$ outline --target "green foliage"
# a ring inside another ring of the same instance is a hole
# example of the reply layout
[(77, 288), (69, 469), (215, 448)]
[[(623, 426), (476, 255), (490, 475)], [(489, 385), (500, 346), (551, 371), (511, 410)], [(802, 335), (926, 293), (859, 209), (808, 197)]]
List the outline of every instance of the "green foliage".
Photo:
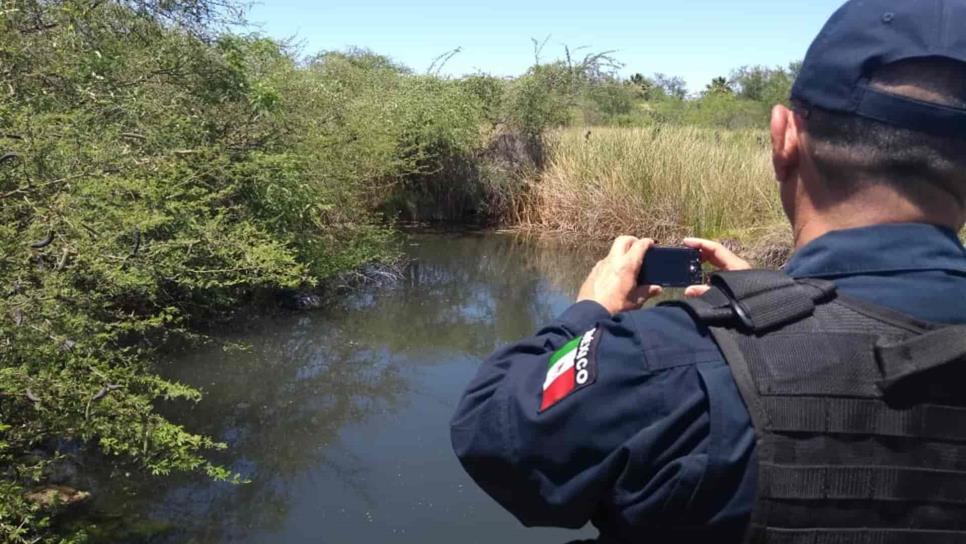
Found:
[[(610, 82), (590, 86), (586, 92), (587, 97), (594, 113), (598, 114), (597, 119), (605, 123), (618, 117), (630, 115), (634, 109), (634, 93), (629, 87), (618, 82)], [(585, 121), (589, 124), (596, 124), (593, 119), (585, 115)]]
[(589, 86), (584, 94), (594, 98), (581, 104), (572, 113), (573, 118), (590, 125), (643, 126), (661, 124), (728, 129), (767, 128), (770, 110), (776, 104), (788, 104), (791, 87), (802, 63), (791, 63), (788, 68), (743, 67), (734, 71), (730, 78), (716, 77), (697, 95), (688, 97), (685, 82), (680, 78), (658, 73), (649, 78), (638, 72), (622, 83), (625, 93), (619, 94), (608, 85)]
[(698, 99), (683, 101), (665, 101), (655, 104), (651, 113), (652, 121), (682, 126), (730, 129), (762, 128), (766, 124), (771, 106), (764, 102), (751, 101), (729, 93), (708, 93)]
[(661, 121), (682, 125), (732, 129), (767, 128), (771, 108), (776, 104), (787, 104), (799, 64), (794, 64), (789, 68), (744, 67), (734, 71), (730, 79), (720, 77), (713, 79), (700, 97), (675, 104), (664, 104), (664, 108), (659, 108)]
[(568, 69), (561, 63), (549, 65), (537, 65), (531, 68), (528, 73), (515, 80), (509, 92), (510, 116), (515, 120), (516, 128), (531, 138), (539, 137), (546, 129), (565, 124), (570, 120), (569, 108), (574, 99), (574, 79)]
[(475, 74), (461, 79), (460, 84), (467, 93), (480, 104), (481, 111), (485, 119), (492, 125), (496, 125), (506, 121), (506, 112), (504, 106), (509, 86), (506, 80), (485, 74)]
[[(303, 58), (273, 39), (225, 32), (223, 24), (237, 19), (238, 6), (213, 0), (109, 0), (104, 2), (17, 0), (5, 3), (0, 22), (0, 153), (16, 154), (0, 164), (0, 378), (0, 466), (0, 540), (15, 542), (64, 538), (49, 523), (57, 511), (27, 501), (26, 492), (44, 486), (63, 446), (88, 448), (127, 468), (160, 475), (199, 470), (219, 480), (233, 476), (207, 460), (205, 452), (223, 447), (211, 439), (188, 432), (154, 411), (158, 402), (199, 400), (200, 392), (155, 375), (159, 349), (175, 339), (201, 340), (197, 325), (226, 319), (257, 292), (310, 287), (360, 265), (392, 256), (392, 231), (382, 219), (483, 219), (507, 214), (524, 183), (515, 169), (486, 161), (494, 133), (508, 136), (508, 153), (530, 153), (545, 130), (568, 121), (568, 108), (587, 98), (608, 114), (628, 110), (606, 70), (606, 54), (537, 66), (513, 82), (482, 75), (458, 79), (416, 74), (386, 57), (360, 48)], [(586, 93), (587, 86), (607, 81), (613, 88)]]
[(737, 69), (733, 72), (729, 82), (731, 86), (737, 90), (738, 95), (742, 98), (753, 101), (775, 104), (787, 104), (792, 85), (800, 67), (800, 63), (794, 63), (788, 68), (770, 68), (759, 66), (748, 66)]
[(507, 117), (516, 129), (530, 139), (537, 139), (548, 129), (564, 125), (574, 120), (572, 110), (596, 110), (596, 115), (611, 116), (630, 111), (632, 94), (621, 88), (615, 71), (622, 66), (611, 56), (611, 52), (590, 53), (578, 60), (573, 58), (571, 50), (566, 48), (566, 59), (549, 63), (538, 62), (543, 45), (536, 45), (537, 62), (522, 76), (514, 80), (510, 86)]
[(503, 98), (505, 87), (500, 80), (481, 76), (460, 80), (413, 74), (367, 50), (321, 54), (311, 62), (306, 75), (313, 86), (321, 86), (323, 90), (318, 110), (307, 117), (323, 121), (311, 130), (312, 145), (298, 148), (300, 156), (317, 157), (322, 174), (333, 181), (330, 185), (349, 188), (351, 194), (364, 195), (365, 210), (381, 210), (388, 217), (420, 220), (459, 216), (469, 205), (478, 206), (478, 201), (470, 204), (467, 195), (475, 190), (470, 183), (453, 183), (468, 178), (485, 143), (483, 128), (485, 124), (497, 125), (504, 114)]
[[(17, 542), (82, 537), (51, 533), (50, 512), (24, 498), (27, 491), (45, 485), (49, 465), (58, 462), (59, 444), (87, 444), (118, 464), (159, 475), (198, 470), (218, 479), (233, 480), (232, 474), (206, 460), (204, 452), (223, 447), (208, 437), (192, 434), (154, 411), (156, 403), (177, 399), (196, 401), (200, 392), (155, 376), (152, 366), (160, 347), (174, 337), (193, 338), (193, 323), (227, 316), (257, 289), (299, 288), (386, 255), (390, 236), (365, 210), (362, 185), (347, 182), (383, 177), (414, 161), (393, 143), (381, 156), (361, 158), (331, 144), (352, 137), (327, 131), (325, 123), (343, 113), (332, 105), (351, 91), (333, 95), (313, 71), (302, 69), (284, 47), (265, 38), (210, 34), (212, 13), (224, 13), (214, 2), (36, 2), (23, 0), (4, 4), (0, 27), (0, 146), (0, 152), (17, 154), (0, 166), (0, 394), (0, 541)], [(419, 118), (406, 125), (428, 131)]]

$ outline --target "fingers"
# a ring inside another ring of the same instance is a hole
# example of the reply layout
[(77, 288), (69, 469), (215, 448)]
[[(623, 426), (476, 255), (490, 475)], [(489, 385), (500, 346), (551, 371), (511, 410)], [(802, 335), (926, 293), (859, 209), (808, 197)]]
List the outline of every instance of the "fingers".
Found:
[(629, 251), (631, 247), (638, 239), (632, 236), (620, 236), (615, 241), (612, 246), (608, 257), (612, 259), (617, 259), (625, 255)]
[(687, 288), (684, 293), (686, 297), (693, 298), (697, 298), (702, 296), (708, 292), (712, 287), (705, 285), (695, 285)]
[(634, 274), (635, 279), (640, 270), (647, 251), (653, 246), (654, 241), (650, 239), (636, 239), (625, 254), (625, 264)]
[(641, 286), (634, 289), (628, 296), (628, 301), (629, 307), (625, 309), (638, 309), (644, 306), (648, 300), (661, 295), (664, 289), (659, 286)]
[(717, 268), (729, 271), (742, 270), (746, 270), (751, 268), (750, 264), (736, 255), (721, 244), (714, 241), (697, 238), (686, 238), (683, 243), (689, 247), (700, 251), (704, 260)]
[(627, 298), (628, 305), (633, 309), (641, 308), (647, 301), (649, 297), (649, 289), (645, 286), (635, 288), (630, 292)]

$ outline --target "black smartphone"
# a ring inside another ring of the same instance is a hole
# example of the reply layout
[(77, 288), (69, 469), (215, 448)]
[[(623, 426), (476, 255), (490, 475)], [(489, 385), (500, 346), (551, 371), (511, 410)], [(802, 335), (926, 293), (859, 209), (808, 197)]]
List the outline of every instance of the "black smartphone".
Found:
[(656, 285), (664, 287), (685, 287), (702, 283), (703, 279), (700, 253), (697, 249), (672, 247), (652, 247), (647, 253), (637, 281), (641, 285)]

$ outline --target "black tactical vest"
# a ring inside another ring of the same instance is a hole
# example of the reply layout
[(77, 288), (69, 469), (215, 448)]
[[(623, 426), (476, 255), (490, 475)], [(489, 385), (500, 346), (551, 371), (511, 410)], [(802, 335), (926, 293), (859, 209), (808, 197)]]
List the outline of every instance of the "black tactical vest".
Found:
[(778, 272), (751, 271), (715, 274), (711, 291), (701, 299), (671, 304), (685, 306), (698, 322), (708, 326), (728, 363), (752, 419), (757, 436), (758, 488), (746, 542), (780, 544), (966, 544), (966, 326), (938, 326), (837, 294), (832, 283), (819, 280), (794, 280)]

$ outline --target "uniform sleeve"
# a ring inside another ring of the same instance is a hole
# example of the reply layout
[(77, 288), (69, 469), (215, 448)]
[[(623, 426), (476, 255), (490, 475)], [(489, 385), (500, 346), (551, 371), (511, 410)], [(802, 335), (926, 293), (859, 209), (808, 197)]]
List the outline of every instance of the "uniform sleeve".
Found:
[[(611, 318), (603, 307), (590, 301), (575, 305), (534, 336), (498, 351), (486, 360), (465, 393), (450, 426), (453, 448), (468, 473), (485, 491), (527, 526), (583, 527), (603, 503), (610, 502), (614, 484), (626, 464), (627, 450), (621, 447), (627, 439), (668, 413), (660, 387), (646, 387), (652, 376), (645, 366), (642, 344), (624, 314)], [(542, 411), (541, 405), (553, 360), (562, 349), (572, 345), (595, 329), (591, 354), (594, 373), (594, 382), (578, 389)]]
[[(643, 534), (659, 541), (663, 531), (683, 527), (710, 527), (726, 540), (727, 531), (743, 532), (753, 502), (755, 486), (753, 466), (754, 431), (727, 366), (707, 330), (697, 326), (683, 309), (659, 308), (611, 316), (595, 303), (577, 304), (534, 336), (499, 351), (485, 361), (460, 402), (451, 425), (453, 447), (468, 473), (485, 491), (527, 526), (583, 527), (590, 520), (603, 531), (639, 541)], [(594, 332), (588, 355), (595, 365), (594, 381), (565, 395), (548, 409), (540, 410), (554, 360), (578, 340), (588, 338), (588, 331)]]

